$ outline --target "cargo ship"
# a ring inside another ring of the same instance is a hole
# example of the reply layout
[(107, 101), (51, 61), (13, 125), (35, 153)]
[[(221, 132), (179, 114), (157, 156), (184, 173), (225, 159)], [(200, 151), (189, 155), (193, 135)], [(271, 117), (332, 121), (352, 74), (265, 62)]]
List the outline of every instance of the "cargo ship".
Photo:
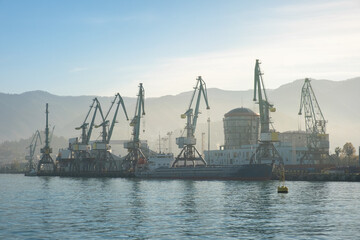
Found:
[[(191, 165), (185, 166), (169, 167), (174, 160), (173, 155), (164, 155), (160, 155), (149, 158), (150, 164), (147, 166), (143, 166), (136, 169), (135, 174), (135, 178), (150, 179), (178, 179), (201, 180), (247, 180), (251, 181), (270, 180), (272, 176), (273, 164), (253, 164), (231, 165)], [(155, 168), (150, 165), (156, 166)]]
[(228, 165), (220, 166), (212, 165), (214, 166), (199, 166), (191, 167), (193, 166), (181, 167), (169, 167), (161, 167), (151, 170), (139, 170), (135, 171), (135, 177), (139, 178), (156, 179), (178, 179), (201, 180), (248, 180), (250, 181), (271, 180), (273, 165), (269, 164), (248, 164), (246, 165), (240, 165), (232, 166)]

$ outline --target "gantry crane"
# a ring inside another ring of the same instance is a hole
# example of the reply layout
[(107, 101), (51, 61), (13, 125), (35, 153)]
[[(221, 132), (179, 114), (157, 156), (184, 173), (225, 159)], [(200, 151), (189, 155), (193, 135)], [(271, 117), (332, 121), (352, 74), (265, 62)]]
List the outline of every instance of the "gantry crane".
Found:
[(33, 136), (33, 137), (30, 144), (27, 148), (29, 149), (29, 155), (28, 155), (24, 158), (29, 161), (29, 172), (34, 171), (35, 171), (36, 167), (35, 168), (36, 164), (34, 162), (34, 156), (37, 145), (38, 140), (39, 140), (41, 145), (42, 143), (41, 138), (39, 130), (37, 130)]
[[(176, 143), (178, 147), (183, 149), (176, 158), (171, 167), (182, 166), (179, 164), (183, 162), (183, 166), (186, 166), (188, 161), (192, 162), (192, 164), (194, 167), (198, 161), (202, 165), (207, 165), (205, 160), (195, 147), (196, 143), (195, 132), (197, 124), (197, 119), (198, 119), (201, 96), (204, 98), (206, 105), (206, 109), (210, 109), (208, 102), (206, 85), (203, 79), (202, 79), (200, 75), (197, 79), (197, 81), (188, 109), (185, 113), (181, 115), (181, 118), (187, 118), (187, 123), (185, 129), (186, 133), (186, 137), (182, 137), (176, 138)], [(195, 112), (192, 107), (193, 101), (197, 91), (198, 93), (195, 108)]]
[(326, 121), (321, 110), (311, 85), (311, 80), (308, 78), (306, 78), (301, 92), (301, 96), (300, 109), (298, 114), (302, 116), (302, 111), (304, 111), (305, 122), (307, 137), (307, 145), (308, 149), (300, 160), (301, 164), (306, 160), (314, 162), (315, 161), (322, 161), (325, 157), (329, 155), (329, 136), (326, 132)]
[(43, 173), (45, 173), (46, 174), (55, 172), (56, 168), (55, 164), (51, 156), (49, 155), (52, 153), (52, 149), (50, 146), (49, 134), (48, 119), (48, 113), (49, 115), (48, 107), (48, 103), (46, 103), (46, 119), (45, 138), (45, 145), (41, 150), (42, 155), (37, 167), (37, 174), (40, 175)]
[(260, 60), (256, 59), (254, 74), (254, 95), (253, 102), (258, 100), (260, 116), (260, 121), (261, 127), (259, 144), (254, 154), (251, 156), (250, 161), (251, 164), (256, 163), (261, 163), (265, 161), (275, 163), (275, 161), (279, 161), (280, 165), (284, 163), (279, 153), (275, 147), (274, 147), (273, 143), (278, 141), (278, 132), (270, 129), (271, 122), (270, 119), (270, 112), (275, 112), (276, 110), (273, 104), (269, 103), (266, 92), (262, 75), (263, 75), (260, 68)]
[[(97, 128), (102, 127), (102, 140), (94, 142), (92, 146), (92, 152), (95, 157), (97, 164), (96, 169), (99, 170), (109, 168), (106, 170), (112, 170), (113, 168), (117, 169), (117, 166), (112, 154), (110, 152), (111, 147), (109, 144), (113, 133), (114, 127), (117, 122), (116, 120), (118, 113), (119, 108), (121, 104), (127, 120), (129, 120), (123, 99), (119, 93), (117, 93), (114, 98), (108, 111), (102, 123), (94, 127)], [(117, 100), (118, 100), (117, 104), (110, 127), (109, 126), (110, 122), (108, 119), (109, 114), (111, 111), (114, 105)]]
[(128, 149), (128, 153), (125, 157), (123, 163), (123, 168), (127, 173), (133, 174), (137, 166), (138, 167), (142, 167), (146, 162), (146, 158), (141, 149), (141, 143), (139, 138), (140, 130), (141, 117), (145, 115), (144, 104), (144, 94), (145, 92), (142, 84), (140, 82), (138, 95), (135, 109), (135, 113), (133, 118), (130, 123), (130, 126), (133, 127), (132, 136), (132, 140), (124, 143), (124, 148)]

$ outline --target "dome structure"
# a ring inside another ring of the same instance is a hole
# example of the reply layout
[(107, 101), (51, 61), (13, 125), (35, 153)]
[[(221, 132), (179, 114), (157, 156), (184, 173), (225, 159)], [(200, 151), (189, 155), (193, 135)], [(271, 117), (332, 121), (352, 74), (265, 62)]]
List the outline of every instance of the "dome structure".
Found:
[(243, 145), (256, 144), (259, 138), (260, 116), (256, 113), (249, 109), (241, 107), (242, 108), (236, 108), (226, 113), (223, 120), (224, 125), (225, 145), (225, 149), (239, 149)]
[(224, 115), (226, 119), (228, 117), (245, 116), (256, 116), (260, 115), (254, 112), (248, 108), (240, 107), (242, 108), (236, 108), (230, 111)]

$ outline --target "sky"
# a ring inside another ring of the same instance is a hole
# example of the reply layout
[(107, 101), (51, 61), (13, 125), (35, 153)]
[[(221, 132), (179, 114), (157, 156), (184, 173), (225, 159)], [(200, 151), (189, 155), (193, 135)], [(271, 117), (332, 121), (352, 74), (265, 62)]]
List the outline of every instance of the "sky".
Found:
[(143, 83), (147, 97), (157, 97), (165, 95), (173, 95), (186, 91), (191, 91), (195, 85), (197, 76), (202, 76), (209, 88), (218, 88), (226, 90), (252, 90), (255, 59), (261, 59), (266, 88), (273, 89), (290, 82), (307, 77), (340, 81), (360, 76), (360, 1), (327, 1), (315, 0), (307, 1), (275, 0), (271, 1), (205, 0), (157, 0), (99, 1), (85, 0), (69, 1), (65, 0), (39, 1), (0, 0), (0, 93), (19, 93), (36, 90), (44, 90), (53, 94), (66, 96), (88, 95), (111, 96), (118, 92), (123, 96), (136, 97), (139, 83)]

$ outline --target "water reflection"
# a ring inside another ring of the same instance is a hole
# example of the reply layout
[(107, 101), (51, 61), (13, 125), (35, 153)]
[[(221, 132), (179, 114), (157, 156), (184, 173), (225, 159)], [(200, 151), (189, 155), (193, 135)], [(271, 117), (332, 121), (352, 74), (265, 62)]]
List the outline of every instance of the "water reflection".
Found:
[[(193, 181), (184, 181), (183, 184), (183, 190), (182, 194), (181, 201), (180, 205), (182, 206), (184, 212), (190, 214), (189, 216), (192, 216), (196, 211), (196, 200), (195, 202), (196, 189), (195, 184), (197, 184)], [(191, 218), (187, 220), (193, 221), (195, 221)]]
[(269, 227), (273, 222), (277, 212), (274, 212), (272, 199), (271, 198), (271, 184), (268, 182), (241, 182), (233, 181), (231, 182), (226, 182), (223, 195), (224, 195), (224, 205), (227, 217), (226, 218), (227, 222), (223, 224), (225, 231), (229, 233), (230, 236), (237, 237), (242, 233), (250, 238), (261, 238), (266, 235), (269, 239), (274, 238), (277, 231), (277, 229), (273, 229)]
[(143, 239), (145, 238), (145, 234), (143, 230), (142, 229), (147, 226), (145, 224), (146, 219), (144, 214), (145, 210), (145, 204), (143, 198), (142, 199), (143, 193), (141, 187), (142, 182), (140, 181), (142, 180), (132, 179), (130, 182), (131, 187), (129, 195), (129, 200), (128, 198), (130, 209), (130, 220), (131, 224), (129, 226), (129, 231), (127, 235), (127, 237), (129, 237), (133, 239)]

